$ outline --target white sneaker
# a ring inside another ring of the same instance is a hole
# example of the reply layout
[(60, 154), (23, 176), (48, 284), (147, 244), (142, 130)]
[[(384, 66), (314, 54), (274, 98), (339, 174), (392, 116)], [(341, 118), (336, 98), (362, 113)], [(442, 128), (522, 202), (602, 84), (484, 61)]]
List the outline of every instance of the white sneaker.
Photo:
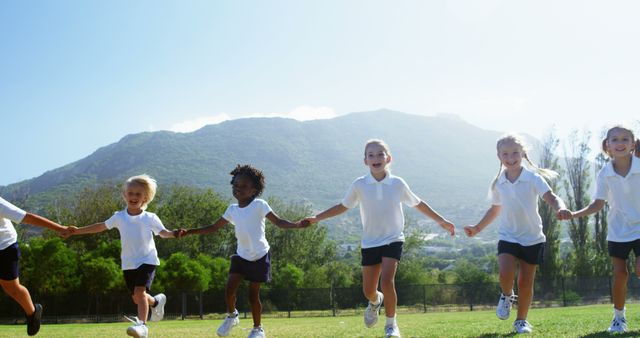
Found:
[(517, 300), (517, 295), (516, 295), (512, 292), (513, 293), (509, 296), (505, 296), (504, 294), (501, 294), (499, 302), (497, 306), (496, 313), (497, 317), (502, 320), (504, 320), (508, 319), (510, 315), (510, 311), (512, 307), (512, 304), (516, 302)]
[(151, 314), (150, 321), (154, 322), (162, 320), (164, 315), (164, 307), (166, 303), (166, 297), (164, 294), (160, 293), (161, 294), (157, 294), (154, 298), (157, 302), (156, 306), (151, 308)]
[(625, 318), (623, 317), (618, 317), (614, 316), (610, 326), (607, 331), (610, 332), (626, 332), (627, 330), (627, 323)]
[(385, 326), (385, 338), (401, 338), (401, 335), (398, 326), (394, 325), (390, 325), (392, 326)]
[(137, 338), (147, 338), (148, 336), (148, 329), (144, 322), (143, 322), (136, 317), (134, 317), (130, 318), (125, 316), (125, 318), (132, 322), (134, 324), (133, 325), (127, 328), (127, 335)]
[(227, 315), (223, 322), (220, 326), (217, 331), (217, 335), (221, 337), (225, 337), (229, 335), (232, 329), (239, 324), (239, 316), (237, 310), (235, 313), (235, 317), (231, 317)]
[(533, 326), (530, 324), (525, 320), (516, 320), (514, 323), (514, 329), (517, 333), (521, 334), (526, 333), (531, 333), (533, 330)]
[(380, 292), (376, 290), (378, 298), (378, 305), (373, 305), (370, 301), (364, 313), (364, 321), (367, 328), (373, 327), (377, 323), (379, 312), (384, 300), (384, 295)]
[(261, 326), (259, 327), (254, 327), (251, 331), (248, 336), (248, 338), (265, 338), (265, 336), (263, 328)]

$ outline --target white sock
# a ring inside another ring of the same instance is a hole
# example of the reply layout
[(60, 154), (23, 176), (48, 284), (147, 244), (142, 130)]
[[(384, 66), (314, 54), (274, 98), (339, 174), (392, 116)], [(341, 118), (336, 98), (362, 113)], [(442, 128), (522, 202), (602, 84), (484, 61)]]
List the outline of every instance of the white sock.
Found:
[(395, 314), (393, 317), (386, 317), (386, 322), (385, 326), (397, 326), (396, 318)]
[(228, 313), (228, 317), (232, 317), (233, 318), (238, 316), (239, 314), (238, 310), (236, 308), (233, 313)]
[(621, 310), (619, 310), (614, 307), (614, 315), (618, 318), (625, 318), (625, 315), (626, 307), (622, 307), (624, 308)]

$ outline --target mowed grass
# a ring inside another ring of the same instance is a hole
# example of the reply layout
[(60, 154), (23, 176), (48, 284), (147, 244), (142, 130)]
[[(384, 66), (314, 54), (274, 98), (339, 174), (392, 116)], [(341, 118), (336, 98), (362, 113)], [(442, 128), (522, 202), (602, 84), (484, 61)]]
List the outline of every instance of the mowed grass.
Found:
[[(534, 326), (534, 333), (529, 336), (536, 337), (640, 337), (640, 304), (629, 304), (626, 309), (630, 332), (613, 335), (605, 333), (612, 317), (612, 305), (598, 305), (560, 308), (535, 308), (530, 311), (529, 320)], [(512, 337), (513, 312), (510, 320), (502, 321), (496, 318), (494, 311), (475, 311), (471, 312), (437, 312), (413, 314), (398, 314), (398, 321), (403, 337)], [(264, 318), (263, 323), (267, 337), (384, 337), (383, 325), (384, 316), (374, 328), (365, 329), (361, 315), (340, 317), (287, 318)], [(168, 320), (149, 324), (150, 337), (180, 338), (185, 337), (216, 337), (215, 332), (222, 320)], [(43, 325), (37, 337), (126, 337), (127, 322), (103, 324), (57, 324)], [(25, 325), (0, 325), (0, 337), (27, 337)], [(242, 319), (239, 326), (234, 329), (230, 337), (247, 337), (253, 322), (249, 319)]]

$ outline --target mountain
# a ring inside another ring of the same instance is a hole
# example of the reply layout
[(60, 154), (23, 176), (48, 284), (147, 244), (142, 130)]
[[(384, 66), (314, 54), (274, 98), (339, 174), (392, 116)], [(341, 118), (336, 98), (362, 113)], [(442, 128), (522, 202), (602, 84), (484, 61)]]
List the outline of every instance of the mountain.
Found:
[(30, 199), (46, 201), (56, 194), (75, 190), (84, 185), (105, 181), (120, 182), (131, 175), (148, 173), (158, 180), (160, 189), (174, 183), (211, 188), (230, 198), (229, 172), (238, 164), (250, 163), (265, 172), (267, 187), (263, 196), (277, 196), (289, 201), (311, 201), (316, 209), (325, 208), (340, 201), (350, 183), (357, 177), (368, 173), (363, 161), (365, 141), (372, 138), (381, 138), (389, 144), (393, 157), (392, 172), (406, 180), (412, 190), (438, 210), (465, 213), (469, 207), (487, 207), (487, 189), (499, 166), (494, 143), (501, 133), (478, 128), (458, 118), (447, 116), (431, 117), (415, 115), (388, 110), (354, 113), (331, 119), (300, 122), (292, 119), (276, 118), (250, 118), (234, 120), (207, 126), (190, 133), (177, 133), (165, 131), (140, 133), (126, 136), (116, 143), (104, 146), (85, 158), (45, 173), (38, 177), (0, 188), (0, 194), (7, 196), (17, 191), (29, 193)]

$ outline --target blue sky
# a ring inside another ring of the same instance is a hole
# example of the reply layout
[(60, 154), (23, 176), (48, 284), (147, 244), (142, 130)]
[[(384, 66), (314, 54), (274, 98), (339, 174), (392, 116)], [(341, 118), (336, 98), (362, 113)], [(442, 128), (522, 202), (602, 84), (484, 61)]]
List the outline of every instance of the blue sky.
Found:
[(482, 128), (526, 132), (540, 137), (552, 124), (563, 134), (577, 128), (597, 132), (609, 122), (635, 123), (640, 117), (640, 44), (640, 2), (632, 1), (466, 1), (42, 1), (38, 2), (0, 1), (0, 112), (3, 128), (5, 163), (0, 169), (0, 186), (27, 179), (76, 160), (131, 133), (160, 130), (190, 131), (206, 123), (248, 116), (286, 116), (300, 119), (325, 118), (353, 112), (386, 108), (417, 114), (454, 113)]

